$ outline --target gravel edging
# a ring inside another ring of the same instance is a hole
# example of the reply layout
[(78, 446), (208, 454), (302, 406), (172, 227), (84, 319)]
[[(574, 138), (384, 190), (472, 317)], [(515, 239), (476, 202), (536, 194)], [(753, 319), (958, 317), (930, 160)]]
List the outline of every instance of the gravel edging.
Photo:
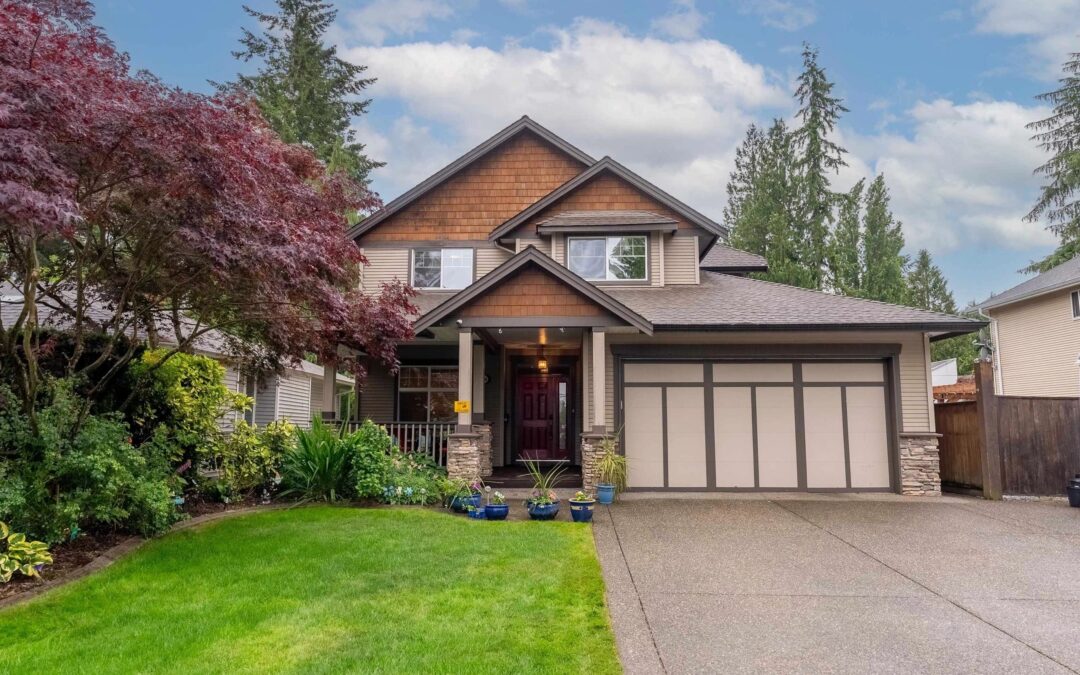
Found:
[[(131, 536), (105, 551), (90, 562), (69, 572), (65, 575), (31, 587), (23, 591), (9, 596), (0, 600), (0, 610), (26, 602), (48, 591), (75, 581), (107, 567), (138, 549), (150, 539), (135, 536)], [(189, 529), (211, 522), (240, 515), (292, 507), (294, 504), (278, 504), (267, 506), (253, 506), (237, 509), (210, 513), (175, 523), (166, 534)]]

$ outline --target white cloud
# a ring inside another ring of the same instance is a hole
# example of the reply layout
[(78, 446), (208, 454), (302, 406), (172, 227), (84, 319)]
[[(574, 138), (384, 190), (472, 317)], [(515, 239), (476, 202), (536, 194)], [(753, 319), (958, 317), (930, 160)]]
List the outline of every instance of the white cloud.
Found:
[(753, 14), (759, 17), (764, 25), (782, 30), (792, 32), (800, 30), (814, 23), (818, 17), (813, 3), (800, 0), (739, 0), (739, 11), (744, 14)]
[(894, 211), (903, 222), (909, 248), (926, 247), (937, 253), (971, 247), (1025, 248), (1053, 243), (1053, 237), (1038, 224), (1022, 220), (1033, 202), (1039, 183), (1031, 171), (1046, 158), (1030, 139), (1025, 124), (1045, 114), (1046, 110), (1003, 101), (983, 101), (961, 104), (941, 99), (917, 104), (905, 114), (915, 129), (910, 136), (891, 134), (872, 136), (847, 135), (843, 140), (860, 166), (841, 182), (851, 184), (855, 174), (870, 175), (883, 172), (892, 195)]
[(380, 45), (389, 37), (397, 35), (410, 36), (427, 30), (430, 21), (450, 18), (454, 13), (452, 8), (441, 0), (374, 0), (360, 9), (348, 12), (344, 17), (345, 28), (344, 33), (345, 40), (352, 36), (363, 42)]
[(453, 31), (450, 36), (452, 42), (461, 43), (468, 43), (480, 36), (480, 32), (466, 28), (461, 28)]
[(1045, 79), (1056, 79), (1060, 74), (1060, 67), (1070, 53), (1080, 50), (1080, 0), (977, 0), (973, 9), (978, 19), (976, 30), (986, 33), (1028, 38), (1028, 49), (1037, 60), (1035, 71)]
[(688, 40), (698, 38), (707, 18), (696, 7), (695, 0), (675, 0), (673, 10), (669, 13), (652, 21), (651, 26), (654, 31), (672, 38), (683, 40)]

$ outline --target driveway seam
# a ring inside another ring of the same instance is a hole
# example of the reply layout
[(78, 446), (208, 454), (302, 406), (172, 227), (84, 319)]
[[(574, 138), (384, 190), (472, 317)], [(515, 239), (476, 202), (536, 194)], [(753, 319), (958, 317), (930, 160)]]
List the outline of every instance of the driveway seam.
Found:
[(984, 624), (1039, 654), (1070, 672), (1076, 673), (1079, 672), (1041, 650), (991, 622), (985, 619), (975, 612), (922, 583), (827, 528), (792, 510), (774, 500), (768, 500), (774, 505), (827, 534), (849, 547), (884, 566), (890, 570), (964, 612)]
[(606, 508), (618, 548), (633, 589), (635, 597), (639, 605), (646, 627), (648, 631), (651, 644), (661, 668), (662, 672), (667, 673), (668, 671), (658, 647), (652, 626), (644, 606), (641, 594), (638, 588), (635, 578), (625, 554), (614, 516), (611, 511), (610, 505)]

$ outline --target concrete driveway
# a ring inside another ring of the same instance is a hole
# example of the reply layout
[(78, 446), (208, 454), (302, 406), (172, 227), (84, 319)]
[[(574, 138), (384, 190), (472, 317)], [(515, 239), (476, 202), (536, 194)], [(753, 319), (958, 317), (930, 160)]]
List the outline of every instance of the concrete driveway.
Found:
[(955, 497), (764, 495), (676, 499), (631, 495), (618, 505), (597, 508), (595, 532), (620, 654), (627, 672), (895, 672), (1080, 673), (1080, 511), (1058, 502), (994, 502)]

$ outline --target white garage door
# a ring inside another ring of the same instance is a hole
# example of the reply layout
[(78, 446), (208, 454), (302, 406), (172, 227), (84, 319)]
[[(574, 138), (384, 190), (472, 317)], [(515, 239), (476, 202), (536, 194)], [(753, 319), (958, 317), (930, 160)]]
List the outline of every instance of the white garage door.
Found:
[(871, 490), (890, 488), (891, 482), (887, 379), (884, 361), (826, 362), (628, 362), (623, 365), (622, 417), (630, 486), (639, 489), (782, 489)]

